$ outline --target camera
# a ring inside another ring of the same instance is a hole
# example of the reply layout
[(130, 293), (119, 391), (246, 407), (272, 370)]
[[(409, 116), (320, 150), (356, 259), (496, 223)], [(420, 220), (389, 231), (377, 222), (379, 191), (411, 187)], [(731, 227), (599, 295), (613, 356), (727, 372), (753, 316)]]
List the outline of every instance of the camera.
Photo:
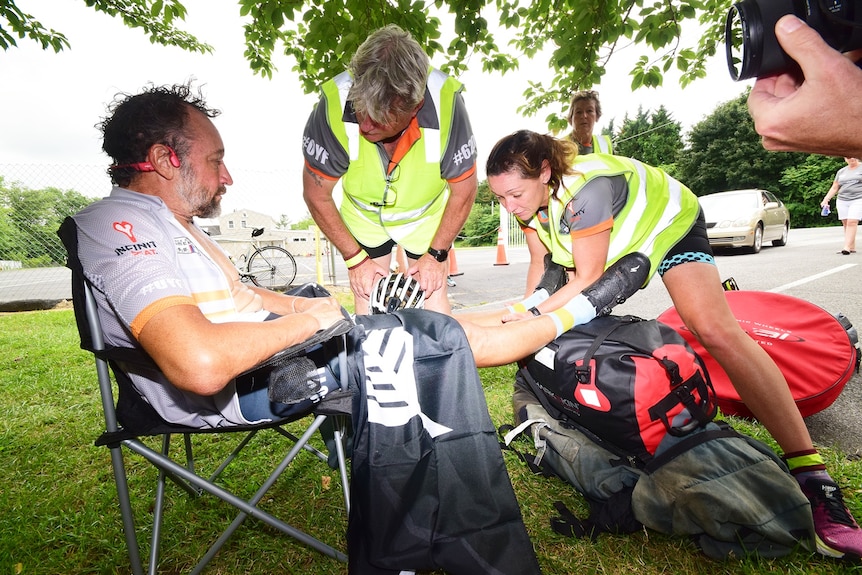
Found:
[(725, 39), (728, 68), (731, 76), (736, 81), (765, 76), (798, 69), (798, 65), (782, 50), (774, 34), (775, 23), (784, 15), (793, 14), (804, 21), (821, 35), (827, 44), (839, 51), (844, 52), (862, 47), (862, 3), (857, 0), (742, 0), (733, 5), (727, 15), (725, 30)]

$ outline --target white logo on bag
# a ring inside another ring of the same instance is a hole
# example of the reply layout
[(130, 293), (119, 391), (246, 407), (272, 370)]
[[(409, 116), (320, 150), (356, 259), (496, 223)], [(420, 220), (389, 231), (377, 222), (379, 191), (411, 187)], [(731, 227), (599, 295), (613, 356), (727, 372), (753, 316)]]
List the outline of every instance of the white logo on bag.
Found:
[(587, 406), (599, 408), (603, 406), (599, 399), (598, 394), (595, 390), (587, 389), (585, 390), (580, 390), (580, 399), (582, 404)]
[(549, 369), (554, 370), (554, 365), (556, 352), (547, 347), (544, 347), (535, 353), (534, 359)]
[(413, 337), (400, 327), (390, 330), (375, 330), (370, 332), (362, 347), (366, 373), (368, 421), (389, 427), (400, 427), (417, 415), (421, 418), (425, 428), (433, 439), (453, 430), (434, 421), (421, 412), (413, 367)]

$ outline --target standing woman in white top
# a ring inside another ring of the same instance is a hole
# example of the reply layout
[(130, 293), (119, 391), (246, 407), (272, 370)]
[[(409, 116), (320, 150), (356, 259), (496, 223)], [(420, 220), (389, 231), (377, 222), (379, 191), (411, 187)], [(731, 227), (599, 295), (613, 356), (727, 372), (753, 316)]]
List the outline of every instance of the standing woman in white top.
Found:
[(821, 207), (828, 206), (831, 198), (837, 194), (836, 206), (839, 220), (842, 222), (844, 230), (844, 247), (839, 253), (846, 255), (856, 253), (856, 234), (859, 220), (862, 219), (862, 164), (858, 158), (852, 157), (844, 157), (848, 165), (838, 170), (834, 182), (821, 203)]

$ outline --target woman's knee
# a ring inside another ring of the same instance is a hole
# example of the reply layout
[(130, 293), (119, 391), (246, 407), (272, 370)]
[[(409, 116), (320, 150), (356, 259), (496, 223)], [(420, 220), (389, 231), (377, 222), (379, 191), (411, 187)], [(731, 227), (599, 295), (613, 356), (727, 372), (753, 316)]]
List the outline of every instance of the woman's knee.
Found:
[(725, 317), (719, 314), (710, 314), (706, 313), (686, 322), (686, 326), (695, 336), (705, 349), (712, 350), (723, 348), (737, 349), (741, 338), (747, 337), (733, 316)]

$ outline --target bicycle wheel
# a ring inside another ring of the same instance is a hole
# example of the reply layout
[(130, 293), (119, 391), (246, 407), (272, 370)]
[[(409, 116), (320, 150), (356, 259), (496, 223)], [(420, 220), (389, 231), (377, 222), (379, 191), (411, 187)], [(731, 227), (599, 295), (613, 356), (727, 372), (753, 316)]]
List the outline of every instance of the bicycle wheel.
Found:
[(255, 285), (271, 289), (283, 289), (289, 287), (296, 277), (297, 269), (293, 256), (285, 249), (275, 246), (265, 246), (255, 250), (250, 257), (248, 264), (248, 274)]

